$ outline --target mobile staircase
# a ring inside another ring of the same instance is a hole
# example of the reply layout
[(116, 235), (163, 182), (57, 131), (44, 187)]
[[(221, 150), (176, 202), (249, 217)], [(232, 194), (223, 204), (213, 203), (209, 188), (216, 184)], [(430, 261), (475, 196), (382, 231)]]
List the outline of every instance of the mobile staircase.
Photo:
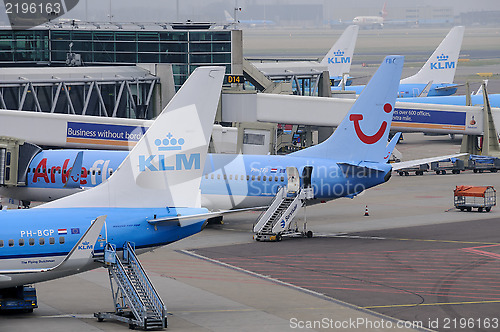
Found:
[(115, 245), (108, 243), (106, 245), (103, 258), (98, 261), (104, 263), (108, 270), (115, 309), (115, 312), (102, 312), (93, 314), (100, 322), (106, 319), (115, 319), (129, 324), (129, 328), (132, 329), (139, 327), (146, 330), (167, 328), (166, 308), (138, 259), (135, 253), (134, 243), (126, 242), (123, 249), (123, 257), (121, 260), (117, 252)]
[(302, 188), (298, 191), (288, 191), (287, 187), (283, 186), (279, 190), (268, 209), (260, 216), (253, 230), (255, 234), (254, 239), (257, 241), (280, 241), (284, 235), (299, 235), (312, 237), (312, 231), (305, 231), (299, 232), (297, 224), (292, 230), (292, 221), (297, 214), (301, 207), (305, 205), (305, 201), (314, 197), (313, 188)]

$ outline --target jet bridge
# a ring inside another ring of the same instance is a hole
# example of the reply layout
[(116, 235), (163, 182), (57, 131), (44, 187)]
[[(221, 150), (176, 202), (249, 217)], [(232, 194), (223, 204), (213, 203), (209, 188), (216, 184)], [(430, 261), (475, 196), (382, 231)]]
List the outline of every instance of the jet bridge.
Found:
[[(356, 100), (351, 99), (331, 98), (253, 93), (237, 94), (222, 93), (222, 122), (262, 122), (296, 124), (318, 126), (337, 127), (344, 118)], [(483, 135), (483, 106), (467, 106), (445, 105), (396, 102), (391, 130), (405, 132), (420, 132), (429, 133), (452, 134)], [(492, 120), (496, 123), (500, 123), (500, 108), (491, 108)]]

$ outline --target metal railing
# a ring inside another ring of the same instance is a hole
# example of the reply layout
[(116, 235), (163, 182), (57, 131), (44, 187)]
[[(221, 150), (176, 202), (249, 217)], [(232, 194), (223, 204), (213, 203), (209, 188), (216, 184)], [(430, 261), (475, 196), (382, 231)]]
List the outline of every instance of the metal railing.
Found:
[(143, 268), (135, 253), (135, 251), (131, 243), (127, 241), (125, 249), (124, 247), (124, 253), (127, 252), (127, 258), (129, 266), (132, 270), (139, 284), (143, 286), (144, 295), (149, 301), (151, 303), (153, 312), (157, 319), (161, 319), (165, 317), (166, 309), (164, 304)]

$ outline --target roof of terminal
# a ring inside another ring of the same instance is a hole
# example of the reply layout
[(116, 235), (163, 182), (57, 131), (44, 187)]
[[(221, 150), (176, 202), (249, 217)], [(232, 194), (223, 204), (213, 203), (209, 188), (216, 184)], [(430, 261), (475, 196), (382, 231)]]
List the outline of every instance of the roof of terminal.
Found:
[[(194, 22), (190, 21), (169, 23), (165, 22), (86, 22), (78, 20), (63, 19), (63, 20), (49, 22), (33, 28), (31, 30), (72, 30), (76, 29), (81, 30), (91, 30), (132, 31), (139, 31), (192, 30), (226, 30), (234, 28), (234, 24), (228, 23), (224, 23), (220, 24), (211, 22)], [(0, 26), (0, 30), (11, 30), (11, 26)]]

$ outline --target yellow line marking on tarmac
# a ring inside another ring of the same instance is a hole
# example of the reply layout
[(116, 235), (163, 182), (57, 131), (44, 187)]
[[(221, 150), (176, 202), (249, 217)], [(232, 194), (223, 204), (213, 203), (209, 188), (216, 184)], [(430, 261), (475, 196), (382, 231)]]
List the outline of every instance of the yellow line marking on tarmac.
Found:
[(496, 303), (500, 303), (500, 300), (493, 300), (489, 301), (472, 301), (458, 302), (438, 303), (434, 303), (412, 304), (391, 305), (375, 306), (366, 306), (361, 308), (368, 309), (387, 308), (408, 307), (429, 306), (435, 306), (452, 305), (456, 305), (477, 304), (485, 304)]

